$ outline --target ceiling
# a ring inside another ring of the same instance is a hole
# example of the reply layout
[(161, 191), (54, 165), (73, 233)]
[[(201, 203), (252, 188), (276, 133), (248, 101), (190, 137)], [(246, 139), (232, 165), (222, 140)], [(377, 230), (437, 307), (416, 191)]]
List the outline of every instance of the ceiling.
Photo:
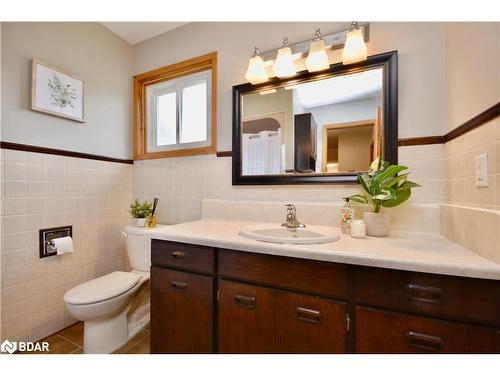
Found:
[(373, 96), (380, 95), (382, 88), (382, 69), (380, 68), (342, 76), (336, 76), (332, 78), (320, 80), (298, 85), (294, 88), (301, 103), (304, 108), (309, 108), (340, 103), (368, 98)]
[(153, 37), (181, 26), (188, 22), (99, 22), (105, 27), (132, 45)]

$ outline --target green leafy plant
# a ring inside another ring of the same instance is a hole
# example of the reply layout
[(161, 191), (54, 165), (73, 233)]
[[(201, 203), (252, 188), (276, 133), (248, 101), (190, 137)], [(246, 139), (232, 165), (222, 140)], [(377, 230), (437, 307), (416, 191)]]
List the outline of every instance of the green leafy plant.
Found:
[(368, 173), (362, 173), (357, 175), (357, 180), (367, 194), (356, 194), (349, 197), (350, 201), (353, 202), (368, 205), (374, 214), (380, 212), (382, 207), (388, 208), (398, 206), (410, 198), (412, 188), (419, 187), (417, 183), (407, 180), (408, 173), (399, 174), (401, 172), (407, 170), (407, 166), (391, 165), (388, 161), (378, 158), (371, 163)]
[(152, 205), (149, 201), (145, 201), (141, 203), (136, 199), (130, 206), (129, 212), (133, 218), (147, 218), (152, 212)]

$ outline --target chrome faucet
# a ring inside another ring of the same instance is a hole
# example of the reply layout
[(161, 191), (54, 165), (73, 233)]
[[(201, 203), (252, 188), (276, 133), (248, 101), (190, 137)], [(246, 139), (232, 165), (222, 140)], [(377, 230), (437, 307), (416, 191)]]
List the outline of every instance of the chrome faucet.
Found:
[(296, 214), (296, 207), (292, 204), (286, 204), (287, 209), (286, 222), (281, 224), (281, 226), (286, 227), (292, 230), (292, 231), (296, 231), (297, 228), (305, 228), (306, 226), (298, 221)]

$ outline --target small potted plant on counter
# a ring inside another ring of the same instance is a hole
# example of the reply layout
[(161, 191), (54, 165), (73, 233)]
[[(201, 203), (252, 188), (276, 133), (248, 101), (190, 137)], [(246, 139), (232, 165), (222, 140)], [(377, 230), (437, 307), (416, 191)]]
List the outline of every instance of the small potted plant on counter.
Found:
[(391, 165), (388, 161), (378, 158), (371, 163), (368, 173), (358, 174), (357, 179), (363, 189), (368, 194), (357, 194), (349, 197), (349, 201), (369, 206), (370, 211), (365, 211), (363, 219), (365, 220), (367, 235), (381, 237), (389, 235), (390, 223), (389, 214), (380, 211), (383, 208), (389, 208), (398, 206), (410, 198), (412, 188), (421, 186), (416, 183), (406, 179), (409, 173), (399, 174), (409, 168), (405, 166)]
[(152, 205), (149, 201), (145, 201), (141, 204), (137, 199), (130, 205), (130, 209), (129, 211), (132, 217), (132, 218), (136, 219), (136, 225), (139, 227), (144, 227), (146, 222), (147, 217), (151, 215), (152, 211)]

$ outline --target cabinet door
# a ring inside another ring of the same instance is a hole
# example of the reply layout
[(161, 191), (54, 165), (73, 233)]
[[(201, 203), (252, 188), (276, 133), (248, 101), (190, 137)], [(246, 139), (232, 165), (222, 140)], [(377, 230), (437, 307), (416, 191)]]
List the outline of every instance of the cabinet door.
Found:
[(221, 280), (219, 284), (219, 305), (218, 344), (220, 353), (273, 353), (275, 350), (274, 339), (274, 295), (272, 289), (264, 288), (236, 282)]
[(213, 278), (184, 272), (170, 270), (158, 267), (151, 267), (151, 353), (213, 353)]
[(383, 310), (356, 307), (356, 352), (361, 353), (500, 353), (500, 330), (485, 328), (478, 326), (447, 322), (442, 320), (427, 318), (406, 314), (395, 313)]
[(294, 293), (282, 292), (276, 292), (276, 352), (281, 353), (346, 353), (347, 330), (346, 309), (345, 304), (327, 299)]

